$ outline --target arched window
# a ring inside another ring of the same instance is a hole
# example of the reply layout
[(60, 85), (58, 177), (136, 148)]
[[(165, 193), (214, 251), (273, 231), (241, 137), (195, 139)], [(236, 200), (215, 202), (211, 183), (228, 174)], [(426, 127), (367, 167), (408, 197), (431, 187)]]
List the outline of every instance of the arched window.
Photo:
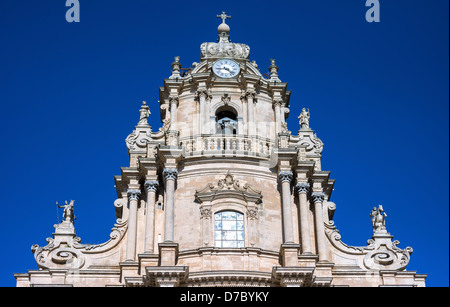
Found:
[(216, 114), (216, 132), (217, 134), (221, 134), (232, 135), (237, 134), (237, 130), (238, 126), (237, 121), (237, 116), (232, 110), (231, 112), (231, 108), (226, 109), (220, 108)]
[(244, 247), (244, 214), (234, 211), (222, 211), (214, 214), (214, 229), (215, 247)]

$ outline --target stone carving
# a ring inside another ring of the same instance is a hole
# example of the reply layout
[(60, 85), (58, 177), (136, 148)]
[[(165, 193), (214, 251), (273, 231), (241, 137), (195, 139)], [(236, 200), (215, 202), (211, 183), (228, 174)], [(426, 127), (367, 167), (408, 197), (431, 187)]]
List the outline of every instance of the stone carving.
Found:
[(128, 190), (127, 191), (127, 195), (129, 200), (139, 200), (139, 199), (141, 195), (141, 191), (137, 189), (130, 189)]
[(280, 171), (278, 177), (281, 183), (286, 182), (291, 182), (293, 178), (293, 173), (290, 171)]
[(210, 42), (206, 42), (202, 44), (200, 48), (201, 52), (201, 56), (202, 60), (206, 58), (218, 58), (229, 57), (237, 59), (249, 59), (250, 48), (248, 45), (235, 43), (231, 43), (229, 39), (229, 34), (230, 30), (229, 26), (225, 23), (225, 19), (232, 18), (224, 13), (222, 15), (218, 15), (223, 21), (218, 28), (219, 38), (218, 43)]
[(311, 194), (311, 197), (314, 203), (321, 202), (322, 204), (325, 198), (325, 194), (322, 192), (315, 192)]
[(171, 64), (172, 68), (172, 75), (168, 78), (171, 79), (175, 79), (181, 77), (180, 71), (181, 69), (180, 58), (181, 57), (177, 56), (174, 58), (174, 62)]
[(178, 171), (175, 169), (164, 169), (163, 174), (165, 180), (175, 180), (177, 179)]
[(298, 118), (299, 118), (300, 129), (303, 130), (308, 130), (310, 129), (309, 124), (310, 115), (309, 108), (307, 111), (306, 108), (302, 108), (302, 112), (300, 114)]
[(69, 204), (66, 200), (65, 203), (65, 205), (61, 206), (56, 202), (57, 207), (60, 208), (64, 208), (63, 215), (63, 217), (67, 222), (74, 223), (74, 222), (76, 218), (74, 214), (74, 208), (73, 210), (74, 204), (74, 200), (71, 200)]
[(310, 189), (310, 184), (308, 183), (297, 183), (295, 187), (297, 191), (298, 194), (303, 193), (308, 193)]
[(372, 221), (373, 231), (375, 233), (383, 232), (386, 233), (385, 218), (387, 215), (384, 211), (382, 205), (379, 205), (378, 209), (375, 207), (373, 207), (370, 217), (372, 217)]
[(207, 184), (204, 188), (200, 190), (196, 190), (195, 196), (197, 201), (201, 203), (204, 201), (210, 201), (217, 198), (226, 197), (233, 197), (241, 199), (245, 201), (250, 201), (256, 204), (260, 203), (262, 199), (261, 191), (256, 190), (250, 185), (246, 183), (242, 187), (238, 180), (234, 179), (234, 177), (229, 171), (225, 176), (225, 178), (218, 181), (216, 185), (211, 183)]
[(229, 94), (225, 94), (221, 97), (221, 101), (224, 105), (228, 105), (231, 101), (231, 96), (230, 98)]
[(401, 243), (397, 240), (392, 240), (394, 237), (387, 232), (384, 223), (384, 218), (387, 216), (382, 209), (376, 207), (371, 211), (372, 223), (374, 227), (374, 233), (371, 239), (367, 240), (367, 246), (350, 246), (341, 241), (341, 236), (333, 221), (325, 222), (326, 235), (334, 247), (348, 255), (352, 255), (356, 262), (363, 265), (362, 269), (379, 270), (390, 270), (401, 271), (405, 269), (409, 262), (413, 250), (410, 246), (402, 250), (397, 246)]
[(270, 81), (275, 82), (281, 82), (281, 81), (278, 76), (278, 69), (279, 69), (277, 65), (275, 64), (275, 60), (273, 59), (271, 59), (271, 64), (269, 68), (270, 74)]
[(144, 184), (145, 188), (147, 191), (151, 191), (156, 192), (159, 186), (159, 182), (155, 180), (149, 181), (151, 180), (146, 180)]
[(152, 129), (148, 124), (147, 119), (150, 114), (150, 110), (145, 101), (144, 101), (139, 111), (140, 115), (139, 121), (137, 125), (131, 134), (127, 137), (125, 141), (127, 146), (128, 152), (132, 151), (145, 152), (146, 148), (148, 142), (152, 141)]
[(138, 126), (148, 126), (147, 118), (148, 118), (150, 114), (151, 114), (148, 106), (144, 100), (141, 107), (140, 111), (139, 109), (140, 114), (140, 118), (138, 124)]

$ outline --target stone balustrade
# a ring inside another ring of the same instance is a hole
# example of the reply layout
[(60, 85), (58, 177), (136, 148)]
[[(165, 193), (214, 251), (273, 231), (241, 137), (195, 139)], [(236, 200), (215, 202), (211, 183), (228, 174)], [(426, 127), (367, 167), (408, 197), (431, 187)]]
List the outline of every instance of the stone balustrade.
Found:
[(240, 135), (232, 135), (215, 134), (211, 135), (199, 135), (180, 139), (180, 146), (185, 147), (185, 154), (188, 156), (201, 155), (207, 153), (240, 153), (250, 155), (265, 157), (269, 157), (275, 144), (273, 140), (256, 136)]

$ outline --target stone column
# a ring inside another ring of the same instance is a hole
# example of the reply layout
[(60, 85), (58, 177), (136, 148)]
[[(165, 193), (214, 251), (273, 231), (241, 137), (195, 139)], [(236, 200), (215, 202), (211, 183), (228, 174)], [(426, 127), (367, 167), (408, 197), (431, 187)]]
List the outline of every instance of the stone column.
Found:
[(166, 194), (164, 210), (165, 212), (164, 237), (164, 242), (174, 242), (174, 213), (175, 183), (177, 178), (178, 172), (176, 169), (164, 169), (163, 174), (165, 181)]
[(297, 183), (296, 187), (299, 198), (300, 227), (301, 238), (302, 254), (312, 254), (311, 241), (310, 235), (309, 216), (307, 197), (310, 187), (310, 183)]
[(281, 132), (281, 104), (282, 100), (280, 99), (274, 99), (273, 105), (274, 103), (275, 121), (275, 131), (277, 135)]
[(246, 94), (247, 100), (248, 112), (247, 110), (248, 120), (248, 134), (251, 135), (255, 135), (256, 133), (256, 124), (254, 118), (254, 106), (256, 102), (256, 94), (255, 90), (247, 90)]
[(315, 192), (311, 195), (314, 205), (314, 213), (316, 229), (316, 234), (317, 246), (319, 257), (319, 261), (328, 261), (327, 256), (327, 252), (325, 232), (323, 217), (323, 207), (322, 209), (324, 198), (325, 198), (325, 194), (321, 192)]
[(178, 95), (171, 95), (169, 96), (170, 110), (171, 116), (171, 120), (170, 125), (171, 123), (170, 130), (177, 130), (177, 108), (179, 99)]
[(292, 215), (291, 195), (290, 190), (290, 184), (293, 178), (293, 173), (290, 171), (279, 171), (279, 179), (282, 185), (282, 208), (284, 232), (284, 243), (294, 243)]
[(199, 88), (195, 94), (195, 98), (199, 103), (199, 107), (198, 126), (198, 132), (199, 134), (203, 134), (203, 129), (204, 123), (203, 123), (205, 111), (205, 96), (206, 96), (203, 92), (207, 90), (203, 88)]
[(126, 261), (135, 261), (136, 249), (137, 222), (137, 216), (138, 202), (142, 191), (135, 189), (129, 189), (127, 192), (129, 204), (128, 232), (127, 238), (126, 255)]
[(150, 181), (145, 181), (145, 186), (147, 193), (147, 205), (146, 218), (145, 239), (144, 252), (149, 253), (154, 253), (154, 238), (155, 216), (155, 200), (156, 192), (160, 182), (153, 180)]

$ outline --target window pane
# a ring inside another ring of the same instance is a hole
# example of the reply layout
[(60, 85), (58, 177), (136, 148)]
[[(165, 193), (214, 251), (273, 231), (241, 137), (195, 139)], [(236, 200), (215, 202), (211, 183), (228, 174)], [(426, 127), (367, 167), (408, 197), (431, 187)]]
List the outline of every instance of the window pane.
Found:
[(234, 231), (226, 231), (224, 237), (221, 239), (226, 240), (236, 240), (236, 232)]
[(216, 213), (214, 219), (214, 233), (215, 247), (227, 247), (231, 248), (244, 247), (244, 223), (243, 214), (238, 212), (232, 211), (221, 211), (223, 212)]
[(237, 227), (237, 230), (243, 230), (244, 229), (244, 225), (243, 221), (237, 221), (237, 225), (236, 223)]
[(222, 238), (221, 231), (215, 231), (215, 238), (216, 242), (217, 240), (221, 240)]
[(237, 240), (242, 240), (243, 242), (244, 238), (244, 232), (242, 231), (238, 231), (237, 234)]
[(222, 228), (222, 222), (220, 221), (215, 221), (215, 230), (221, 230)]
[(236, 221), (229, 221), (225, 220), (224, 222), (223, 220), (222, 229), (225, 230), (236, 230)]

